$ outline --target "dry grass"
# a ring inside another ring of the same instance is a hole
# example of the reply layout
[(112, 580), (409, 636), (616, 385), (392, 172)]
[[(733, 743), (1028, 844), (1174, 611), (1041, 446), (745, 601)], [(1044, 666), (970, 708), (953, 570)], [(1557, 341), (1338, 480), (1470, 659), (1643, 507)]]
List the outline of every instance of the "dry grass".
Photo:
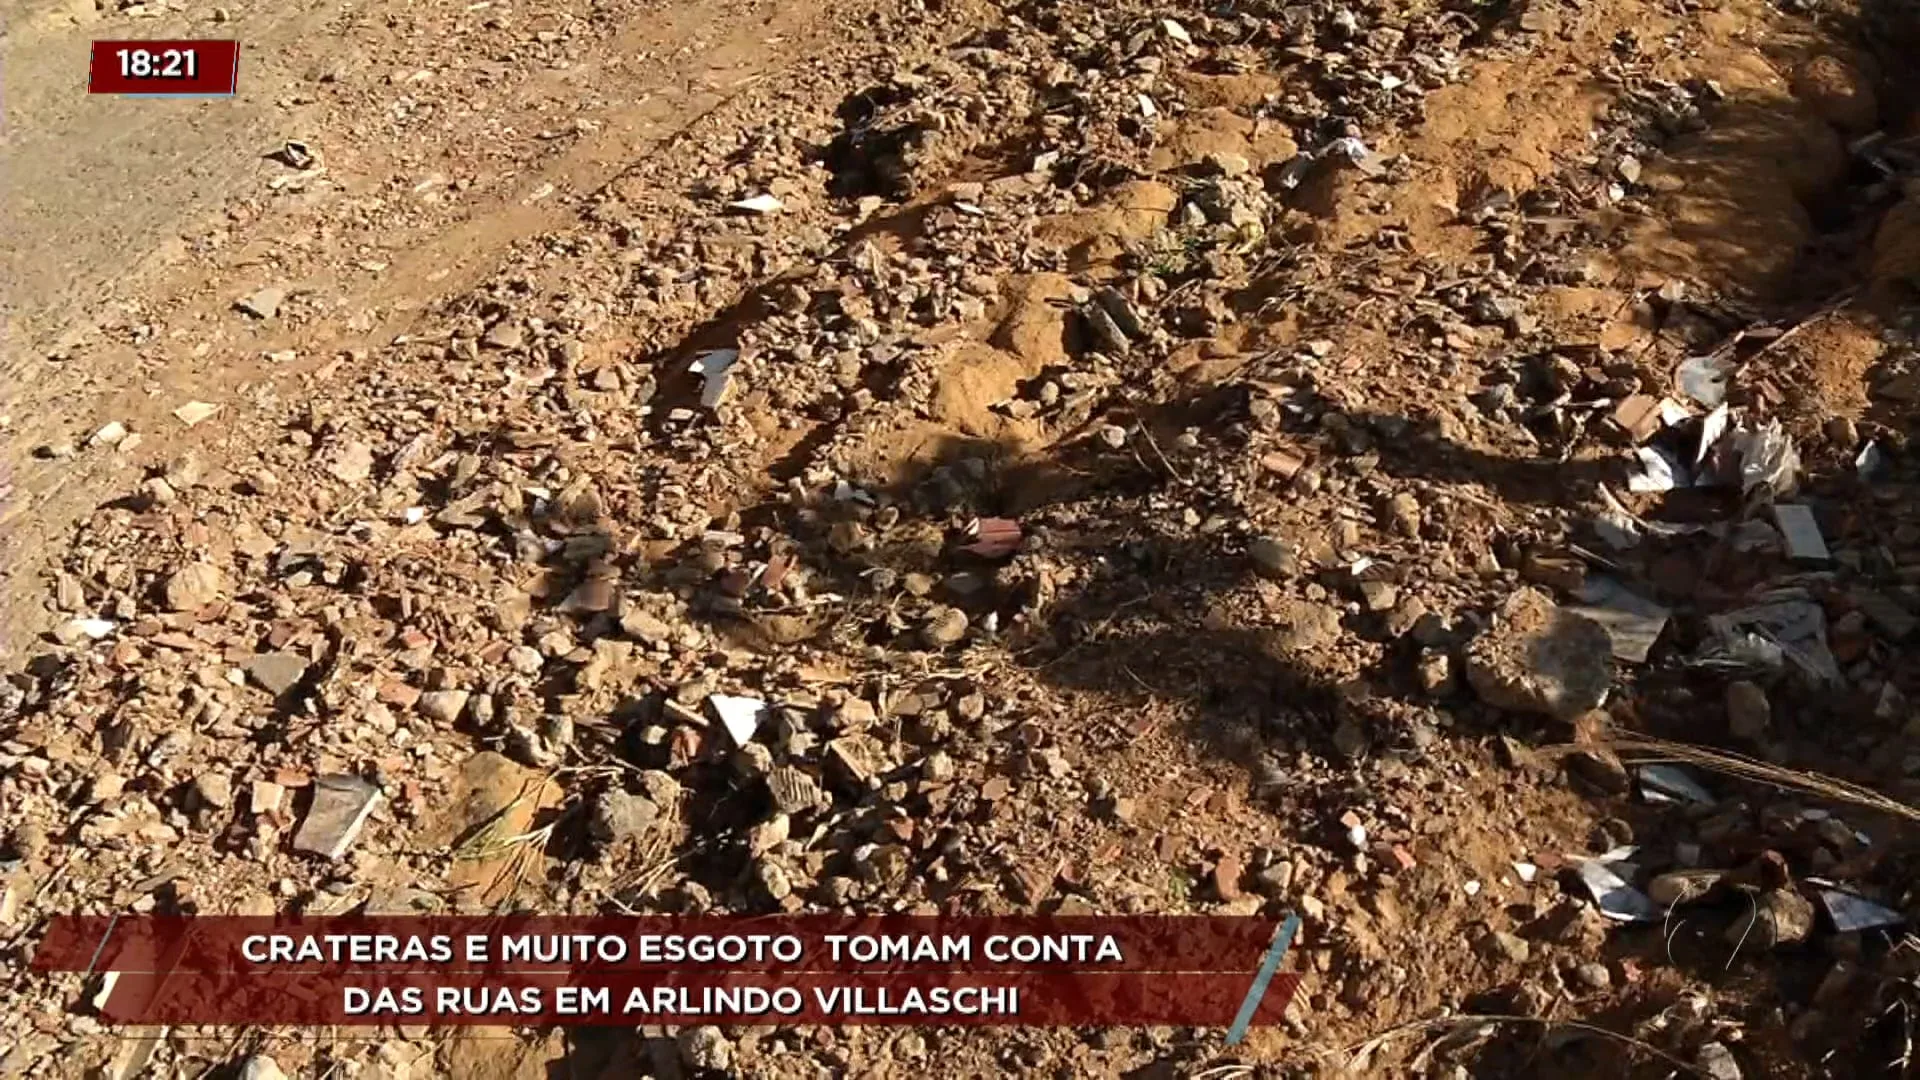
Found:
[(1814, 772), (1791, 769), (1724, 751), (1688, 744), (1648, 738), (1608, 738), (1605, 743), (1630, 764), (1682, 763), (1707, 771), (1736, 777), (1775, 788), (1879, 811), (1906, 820), (1920, 822), (1920, 809), (1866, 787)]

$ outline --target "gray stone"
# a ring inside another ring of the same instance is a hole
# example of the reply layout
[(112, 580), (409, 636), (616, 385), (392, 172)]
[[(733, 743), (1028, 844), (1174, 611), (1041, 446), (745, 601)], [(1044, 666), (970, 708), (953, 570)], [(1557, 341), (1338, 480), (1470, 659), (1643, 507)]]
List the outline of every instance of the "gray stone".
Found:
[(1285, 581), (1297, 577), (1300, 571), (1300, 559), (1291, 545), (1272, 537), (1263, 536), (1254, 539), (1248, 546), (1248, 556), (1258, 574), (1272, 580)]
[(1246, 175), (1252, 168), (1251, 162), (1243, 155), (1222, 151), (1208, 153), (1204, 160), (1205, 165), (1213, 172), (1228, 178), (1234, 178)]
[(459, 689), (424, 692), (415, 704), (420, 713), (439, 723), (448, 724), (455, 722), (466, 708), (470, 695), (469, 691)]
[(1386, 581), (1369, 580), (1360, 582), (1360, 593), (1363, 605), (1370, 612), (1383, 612), (1393, 608), (1398, 600), (1398, 591), (1396, 586)]
[(660, 810), (650, 799), (617, 789), (613, 789), (601, 793), (594, 801), (588, 824), (590, 833), (602, 843), (615, 843), (627, 838), (642, 835), (660, 819)]
[(1727, 942), (1749, 948), (1767, 949), (1802, 942), (1811, 934), (1815, 919), (1815, 909), (1812, 902), (1791, 889), (1770, 889), (1758, 897), (1754, 904), (1745, 908), (1728, 928), (1724, 936)]
[(1430, 614), (1427, 605), (1418, 597), (1408, 597), (1403, 599), (1388, 612), (1384, 619), (1384, 628), (1389, 636), (1396, 639), (1404, 636)]
[(1430, 696), (1441, 696), (1451, 691), (1454, 686), (1453, 662), (1449, 653), (1438, 649), (1425, 649), (1420, 655), (1416, 669), (1416, 675), (1422, 690)]
[(245, 664), (246, 673), (255, 684), (277, 696), (287, 693), (303, 679), (308, 669), (308, 662), (303, 656), (289, 652), (274, 652), (255, 656)]
[(517, 320), (507, 319), (496, 323), (489, 328), (482, 339), (482, 343), (492, 348), (504, 350), (515, 350), (520, 348), (524, 342), (524, 331)]
[(1631, 777), (1623, 763), (1610, 751), (1596, 748), (1576, 751), (1567, 757), (1569, 771), (1605, 794), (1623, 794), (1631, 788)]
[(512, 648), (508, 651), (505, 658), (510, 666), (519, 674), (531, 676), (539, 673), (544, 666), (545, 658), (538, 650), (529, 646), (521, 645)]
[(1130, 338), (1139, 339), (1147, 337), (1147, 328), (1144, 320), (1129, 298), (1119, 290), (1111, 286), (1104, 286), (1095, 291), (1094, 298), (1110, 317), (1119, 330)]
[(224, 772), (206, 771), (198, 774), (195, 778), (192, 786), (195, 797), (200, 805), (216, 809), (227, 809), (233, 805), (233, 794), (231, 778)]
[(672, 641), (674, 631), (670, 625), (645, 611), (635, 609), (626, 612), (621, 617), (621, 628), (623, 633), (639, 641), (651, 643)]
[(1895, 641), (1903, 641), (1912, 634), (1915, 627), (1920, 621), (1903, 606), (1881, 593), (1862, 587), (1856, 587), (1850, 594), (1856, 606), (1882, 634)]
[(734, 1061), (734, 1048), (732, 1043), (718, 1026), (707, 1025), (681, 1029), (676, 1039), (682, 1058), (686, 1064), (697, 1070), (729, 1071)]
[(350, 441), (334, 448), (330, 454), (326, 468), (329, 473), (343, 483), (356, 484), (366, 481), (371, 475), (373, 463), (373, 451), (370, 445), (362, 441)]
[(27, 862), (37, 862), (48, 854), (51, 849), (51, 841), (45, 829), (37, 823), (25, 822), (14, 827), (9, 834), (8, 847), (15, 856)]
[(794, 891), (790, 876), (781, 865), (769, 859), (760, 859), (755, 868), (757, 879), (769, 897), (775, 901), (783, 901)]
[(827, 743), (825, 748), (827, 764), (843, 781), (856, 788), (866, 788), (894, 767), (884, 743), (870, 735), (852, 734), (833, 739)]
[(1526, 940), (1512, 933), (1501, 931), (1490, 931), (1479, 940), (1478, 950), (1485, 959), (1498, 963), (1524, 964), (1530, 957), (1530, 945)]
[(1605, 629), (1591, 619), (1561, 609), (1541, 591), (1527, 587), (1514, 594), (1503, 607), (1496, 623), (1469, 643), (1465, 654), (1466, 678), (1483, 701), (1499, 709), (1569, 719), (1599, 707), (1605, 700), (1613, 679), (1612, 643)]
[(1393, 531), (1401, 536), (1410, 537), (1418, 537), (1422, 524), (1422, 510), (1418, 499), (1412, 493), (1402, 492), (1390, 497), (1384, 508), (1384, 515)]
[(1370, 740), (1365, 728), (1360, 722), (1350, 716), (1341, 720), (1336, 726), (1332, 739), (1336, 751), (1344, 758), (1351, 760), (1359, 758), (1370, 747)]
[(195, 562), (184, 567), (169, 576), (163, 587), (163, 599), (168, 610), (178, 612), (199, 610), (219, 599), (225, 587), (224, 576), (218, 568), (206, 562)]
[[(1083, 309), (1082, 314), (1093, 342), (1099, 349), (1114, 357), (1125, 356), (1130, 349), (1127, 337), (1107, 310), (1099, 305), (1089, 305)], [(1121, 437), (1124, 446), (1125, 432), (1122, 428)]]
[(274, 286), (261, 289), (237, 301), (236, 305), (241, 311), (260, 319), (272, 319), (287, 296), (287, 289)]
[(1277, 860), (1256, 873), (1254, 880), (1255, 889), (1264, 895), (1277, 898), (1284, 898), (1290, 888), (1293, 875), (1293, 867), (1291, 863), (1283, 860)]
[(1331, 644), (1339, 638), (1341, 631), (1340, 612), (1330, 605), (1301, 600), (1283, 600), (1274, 606), (1274, 618), (1279, 625), (1270, 633), (1274, 650), (1282, 654), (1317, 649)]

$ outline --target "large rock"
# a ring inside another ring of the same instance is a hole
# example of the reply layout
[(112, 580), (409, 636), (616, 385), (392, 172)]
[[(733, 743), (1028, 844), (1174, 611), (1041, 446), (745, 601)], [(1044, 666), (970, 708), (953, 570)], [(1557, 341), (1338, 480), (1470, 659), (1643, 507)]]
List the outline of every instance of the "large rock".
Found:
[(1504, 604), (1494, 625), (1470, 642), (1465, 655), (1467, 679), (1481, 699), (1499, 709), (1568, 719), (1601, 706), (1613, 681), (1612, 644), (1604, 628), (1593, 620), (1559, 608), (1545, 593), (1529, 587), (1518, 592)]
[(594, 801), (588, 823), (589, 831), (599, 842), (612, 844), (628, 838), (641, 836), (659, 820), (660, 814), (659, 808), (647, 798), (629, 793), (621, 789), (613, 789), (601, 793)]
[(163, 597), (167, 610), (175, 612), (193, 611), (207, 606), (220, 598), (225, 586), (224, 576), (218, 567), (206, 562), (193, 562), (173, 573), (163, 585)]
[(1815, 912), (1813, 903), (1790, 888), (1777, 888), (1765, 891), (1727, 928), (1724, 937), (1729, 943), (1767, 949), (1804, 942), (1812, 932), (1815, 920)]
[(1792, 92), (1819, 117), (1849, 133), (1858, 134), (1871, 131), (1880, 124), (1880, 109), (1871, 79), (1860, 69), (1833, 55), (1819, 55), (1806, 61), (1793, 71), (1791, 81)]

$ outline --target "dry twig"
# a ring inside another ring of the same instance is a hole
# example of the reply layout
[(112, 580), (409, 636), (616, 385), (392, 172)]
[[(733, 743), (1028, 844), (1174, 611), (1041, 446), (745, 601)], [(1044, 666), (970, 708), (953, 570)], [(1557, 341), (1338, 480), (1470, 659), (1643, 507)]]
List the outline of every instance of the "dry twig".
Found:
[(1920, 822), (1920, 809), (1860, 785), (1817, 773), (1791, 769), (1728, 752), (1695, 745), (1642, 737), (1607, 739), (1607, 745), (1624, 758), (1633, 754), (1635, 763), (1685, 763), (1704, 770), (1737, 777), (1783, 790), (1796, 792), (1875, 810), (1911, 821)]

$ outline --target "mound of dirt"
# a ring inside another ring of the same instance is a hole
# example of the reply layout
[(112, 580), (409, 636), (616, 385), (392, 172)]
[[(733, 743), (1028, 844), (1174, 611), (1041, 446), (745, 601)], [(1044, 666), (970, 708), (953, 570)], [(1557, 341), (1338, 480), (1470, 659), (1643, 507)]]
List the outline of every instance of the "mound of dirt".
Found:
[(1632, 269), (1684, 280), (1724, 282), (1760, 296), (1777, 297), (1792, 286), (1794, 272), (1815, 232), (1807, 204), (1830, 195), (1844, 176), (1847, 160), (1841, 137), (1832, 125), (1784, 97), (1727, 103), (1708, 130), (1675, 142), (1662, 160), (1648, 167), (1642, 181), (1659, 195), (1656, 213), (1631, 228), (1622, 258)]
[(1791, 84), (1794, 95), (1818, 117), (1845, 132), (1857, 135), (1876, 130), (1882, 123), (1878, 98), (1874, 88), (1876, 79), (1854, 64), (1832, 55), (1820, 55), (1805, 61), (1793, 71)]
[(1082, 270), (1111, 264), (1120, 257), (1128, 243), (1146, 239), (1165, 227), (1181, 198), (1169, 184), (1155, 180), (1137, 180), (1121, 183), (1084, 209), (1039, 221), (1033, 230), (1036, 238), (1068, 251), (1072, 267)]
[(1196, 168), (1212, 161), (1239, 159), (1247, 167), (1258, 170), (1272, 163), (1288, 161), (1298, 153), (1298, 147), (1283, 126), (1269, 122), (1251, 120), (1230, 108), (1218, 106), (1188, 112), (1173, 123), (1171, 134), (1165, 136), (1155, 148), (1150, 160), (1153, 170), (1160, 172)]
[(1896, 310), (1920, 298), (1920, 191), (1909, 191), (1906, 197), (1886, 213), (1874, 235), (1872, 247), (1871, 286), (1882, 307)]

